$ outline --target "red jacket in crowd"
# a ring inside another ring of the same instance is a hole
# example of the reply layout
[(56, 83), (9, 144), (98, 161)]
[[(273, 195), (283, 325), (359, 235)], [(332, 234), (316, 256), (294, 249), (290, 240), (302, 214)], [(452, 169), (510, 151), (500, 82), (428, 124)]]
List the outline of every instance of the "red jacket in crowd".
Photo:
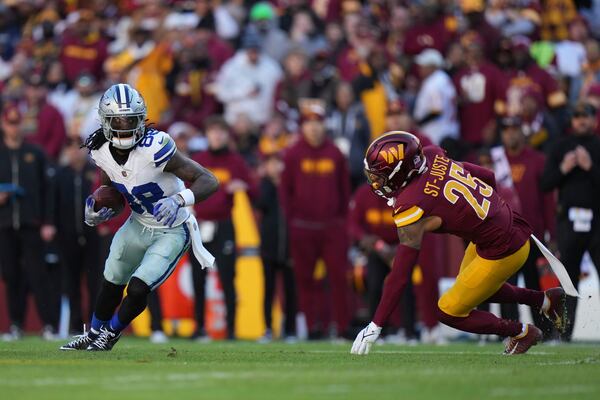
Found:
[(332, 222), (346, 219), (350, 195), (350, 182), (348, 166), (345, 158), (331, 140), (327, 139), (318, 147), (311, 146), (305, 139), (302, 138), (286, 152), (284, 159), (285, 167), (281, 177), (280, 194), (281, 204), (288, 220), (293, 226), (320, 227)]
[(45, 101), (39, 108), (37, 113), (37, 117), (28, 118), (29, 113), (25, 113), (26, 116), (23, 123), (23, 128), (25, 132), (25, 141), (35, 144), (41, 147), (49, 158), (55, 161), (58, 159), (66, 137), (66, 130), (63, 118), (59, 111), (55, 107)]
[(69, 82), (74, 82), (79, 74), (85, 71), (92, 73), (99, 81), (103, 75), (103, 62), (108, 58), (107, 45), (107, 41), (102, 38), (97, 38), (89, 39), (77, 37), (71, 34), (66, 33), (63, 40), (60, 58), (66, 77)]
[(459, 103), (458, 114), (461, 130), (461, 139), (471, 144), (479, 145), (483, 144), (483, 130), (495, 119), (497, 114), (501, 114), (505, 111), (506, 103), (506, 78), (498, 68), (490, 63), (485, 62), (480, 65), (461, 68), (453, 78), (460, 102)]
[(228, 150), (220, 152), (203, 151), (193, 155), (192, 159), (211, 171), (217, 178), (220, 185), (218, 190), (206, 200), (195, 205), (195, 210), (197, 218), (201, 220), (208, 220), (217, 221), (231, 218), (231, 213), (233, 206), (233, 193), (227, 192), (228, 184), (235, 179), (245, 182), (248, 186), (247, 192), (251, 199), (257, 196), (258, 189), (248, 166), (242, 157), (236, 152)]
[(556, 203), (553, 191), (546, 193), (541, 190), (540, 183), (544, 168), (545, 160), (544, 154), (529, 147), (525, 147), (518, 155), (511, 155), (506, 152), (508, 161), (511, 167), (513, 182), (518, 194), (521, 205), (521, 213), (527, 220), (533, 229), (535, 235), (542, 241), (546, 230), (554, 238), (555, 230)]

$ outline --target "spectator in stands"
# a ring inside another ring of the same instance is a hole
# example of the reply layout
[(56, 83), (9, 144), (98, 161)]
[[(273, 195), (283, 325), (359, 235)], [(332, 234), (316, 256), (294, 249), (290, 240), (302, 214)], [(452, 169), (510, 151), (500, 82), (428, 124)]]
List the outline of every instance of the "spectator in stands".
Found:
[(476, 39), (472, 40), (477, 42), (481, 45), (482, 56), (490, 57), (494, 54), (500, 39), (501, 35), (500, 31), (495, 27), (489, 24), (484, 15), (485, 7), (485, 0), (460, 0), (460, 6), (466, 20), (467, 26), (461, 36), (461, 43), (465, 36), (471, 37), (475, 35)]
[(308, 9), (300, 10), (294, 14), (289, 34), (290, 40), (290, 46), (294, 47), (298, 47), (310, 57), (326, 46), (326, 42), (324, 36), (320, 34), (312, 14)]
[[(263, 129), (259, 140), (258, 149), (260, 155), (264, 157), (270, 154), (283, 152), (288, 147), (296, 140), (297, 136), (295, 132), (288, 128), (284, 117), (279, 114), (275, 114), (270, 120)], [(297, 125), (293, 125), (293, 129), (297, 129)]]
[(195, 31), (189, 36), (192, 41), (199, 46), (198, 50), (203, 50), (203, 53), (195, 56), (204, 56), (208, 55), (210, 59), (209, 66), (211, 72), (218, 71), (226, 61), (234, 55), (234, 51), (231, 47), (228, 42), (220, 38), (215, 32), (216, 27), (207, 20), (203, 19), (198, 24)]
[(259, 132), (258, 128), (247, 114), (243, 113), (238, 115), (231, 127), (232, 139), (234, 148), (242, 157), (248, 166), (255, 170), (259, 164), (258, 153)]
[(298, 48), (294, 48), (286, 56), (283, 61), (284, 76), (276, 88), (276, 101), (275, 106), (277, 111), (285, 115), (289, 122), (298, 123), (299, 119), (298, 100), (304, 98), (311, 96), (311, 79), (310, 72), (307, 67), (308, 58), (305, 52)]
[[(581, 263), (584, 252), (588, 251), (597, 269), (600, 265), (600, 195), (600, 139), (594, 132), (597, 110), (588, 103), (578, 102), (572, 110), (570, 134), (557, 141), (549, 151), (542, 180), (542, 189), (550, 191), (558, 188), (558, 198), (557, 237), (559, 253), (573, 283), (578, 287), (581, 271)], [(563, 339), (571, 341), (578, 298), (567, 297), (567, 306), (570, 323)]]
[(547, 150), (550, 145), (560, 136), (560, 131), (557, 123), (553, 115), (544, 108), (542, 94), (533, 87), (529, 87), (521, 93), (521, 102), (518, 114), (522, 124), (522, 130), (526, 137), (528, 144), (537, 149)]
[(288, 234), (284, 216), (280, 205), (278, 191), (283, 167), (283, 163), (278, 152), (266, 155), (262, 166), (264, 175), (260, 182), (260, 194), (256, 203), (256, 208), (261, 213), (260, 232), (261, 241), (260, 250), (264, 272), (265, 293), (264, 298), (264, 315), (266, 330), (261, 340), (263, 342), (268, 342), (273, 339), (272, 313), (277, 284), (277, 276), (281, 274), (283, 282), (283, 294), (284, 328), (281, 336), (290, 343), (296, 340), (296, 293), (294, 273), (289, 256)]
[(407, 105), (398, 99), (388, 102), (386, 109), (387, 109), (385, 123), (386, 123), (385, 130), (386, 132), (393, 131), (405, 131), (414, 134), (420, 141), (423, 147), (431, 145), (432, 143), (430, 139), (418, 130), (409, 112)]
[(202, 128), (203, 121), (218, 110), (219, 106), (217, 101), (209, 89), (210, 85), (214, 79), (216, 72), (213, 72), (214, 67), (207, 48), (200, 42), (194, 42), (185, 47), (175, 54), (173, 69), (169, 73), (166, 79), (167, 87), (171, 96), (171, 101), (164, 120), (174, 122), (180, 121), (191, 124), (198, 129)]
[(240, 28), (238, 22), (227, 7), (221, 1), (201, 0), (196, 0), (195, 14), (198, 19), (198, 23), (202, 23), (203, 20), (213, 20), (212, 24), (214, 24), (216, 32), (221, 39), (231, 40), (237, 37), (240, 32)]
[(305, 99), (300, 105), (302, 120), (301, 127), (302, 137), (286, 152), (279, 194), (289, 230), (290, 251), (296, 277), (299, 294), (299, 309), (305, 316), (310, 339), (322, 338), (329, 327), (321, 325), (317, 318), (322, 289), (314, 277), (315, 266), (320, 258), (325, 262), (335, 316), (337, 335), (345, 335), (350, 321), (346, 285), (348, 238), (346, 228), (347, 209), (350, 195), (350, 183), (347, 162), (342, 154), (326, 135), (324, 123), (325, 107), (321, 101), (313, 99)]
[(363, 169), (363, 160), (365, 152), (370, 142), (371, 134), (368, 121), (365, 115), (363, 106), (360, 102), (356, 101), (352, 85), (347, 82), (340, 82), (337, 87), (334, 106), (329, 112), (326, 124), (328, 135), (347, 159), (349, 163), (350, 173), (352, 188), (356, 188), (365, 181)]
[[(528, 144), (522, 128), (523, 122), (517, 117), (507, 117), (501, 120), (500, 126), (501, 138), (504, 151), (495, 153), (499, 155), (495, 160), (497, 164), (508, 163), (512, 185), (516, 191), (519, 200), (520, 212), (533, 228), (533, 233), (540, 240), (545, 242), (548, 236), (551, 248), (555, 248), (555, 224), (556, 204), (554, 192), (544, 193), (541, 186), (545, 162), (544, 154), (531, 148)], [(537, 261), (542, 255), (537, 246), (532, 246), (528, 258), (520, 271), (523, 275), (526, 287), (535, 290), (540, 290), (540, 277), (538, 272)], [(540, 313), (533, 313), (534, 324), (539, 327), (548, 335), (552, 330), (552, 326)]]
[(99, 80), (103, 79), (102, 72), (102, 66), (107, 57), (107, 42), (102, 36), (98, 29), (98, 22), (95, 18), (91, 10), (82, 9), (73, 13), (69, 17), (71, 24), (63, 35), (62, 45), (60, 57), (68, 82), (73, 83), (82, 71), (89, 71)]
[(169, 100), (166, 82), (166, 77), (173, 67), (172, 53), (169, 48), (169, 43), (165, 42), (152, 31), (140, 24), (132, 27), (131, 41), (124, 51), (117, 56), (123, 64), (127, 66), (126, 78), (144, 97), (148, 111), (147, 117), (150, 122), (157, 123), (161, 122), (166, 118), (165, 114), (169, 106)]
[(441, 53), (446, 51), (450, 43), (454, 40), (458, 26), (456, 18), (444, 9), (442, 1), (436, 0), (426, 0), (421, 7), (415, 8), (414, 22), (410, 29), (407, 31), (404, 46), (404, 52), (410, 56), (414, 56), (421, 53), (427, 49), (434, 49)]
[(84, 141), (98, 126), (97, 110), (101, 95), (98, 90), (96, 81), (93, 75), (84, 71), (76, 80), (73, 89), (66, 93), (64, 97), (54, 97), (49, 99), (56, 108), (60, 110), (64, 118), (66, 128), (67, 136), (75, 141)]
[[(45, 76), (45, 79), (48, 90), (47, 98), (49, 103), (53, 105), (59, 111), (65, 120), (69, 114), (69, 106), (62, 105), (65, 103), (70, 103), (63, 100), (72, 95), (71, 86), (66, 80), (63, 67), (60, 61), (56, 60), (49, 63)], [(67, 93), (71, 93), (68, 96)]]
[(21, 127), (25, 140), (30, 143), (35, 144), (42, 148), (51, 161), (56, 161), (59, 155), (66, 137), (66, 132), (63, 118), (59, 111), (47, 101), (47, 88), (43, 76), (37, 72), (33, 72), (27, 79), (27, 84), (25, 85), (24, 98), (20, 105), (23, 115), (23, 121)]
[(238, 114), (245, 113), (250, 116), (254, 123), (263, 124), (267, 122), (271, 116), (274, 103), (276, 85), (282, 77), (282, 72), (278, 63), (262, 52), (260, 38), (256, 35), (249, 34), (243, 37), (242, 50), (238, 51), (235, 56), (224, 64), (217, 77), (214, 87), (214, 92), (217, 98), (224, 104), (225, 120), (229, 123), (233, 123)]
[(476, 147), (483, 145), (492, 145), (496, 140), (496, 117), (506, 112), (506, 81), (504, 76), (496, 66), (485, 59), (484, 48), (478, 36), (474, 35), (464, 35), (461, 40), (465, 53), (466, 65), (457, 72), (453, 79), (457, 94), (458, 104), (458, 118), (461, 129), (461, 139), (471, 146)]
[(417, 124), (422, 132), (434, 143), (439, 145), (446, 138), (459, 139), (459, 126), (456, 117), (456, 91), (452, 82), (449, 77), (443, 70), (444, 60), (440, 52), (434, 49), (426, 49), (414, 59), (419, 68), (419, 74), (422, 79), (420, 88), (418, 92), (413, 115)]
[(533, 89), (540, 92), (543, 100), (542, 105), (556, 116), (560, 124), (566, 101), (566, 96), (559, 86), (557, 81), (545, 70), (539, 67), (529, 54), (531, 42), (527, 37), (522, 36), (512, 37), (512, 68), (508, 73), (507, 106), (507, 115), (517, 115), (521, 105), (521, 99), (525, 91)]
[(338, 73), (335, 67), (328, 62), (329, 53), (326, 50), (322, 50), (317, 53), (310, 64), (311, 78), (311, 98), (319, 98), (325, 101), (326, 104), (332, 104), (335, 94), (335, 88), (339, 79)]
[[(569, 24), (569, 37), (559, 42), (554, 46), (554, 50), (556, 61), (556, 66), (559, 74), (570, 79), (573, 79), (581, 75), (583, 66), (586, 60), (586, 50), (584, 44), (590, 39), (589, 30), (585, 21), (582, 17), (578, 17)], [(573, 100), (570, 96), (569, 101)]]
[(387, 66), (387, 59), (383, 47), (376, 46), (371, 49), (365, 61), (360, 63), (360, 74), (352, 81), (354, 90), (357, 97), (362, 103), (366, 116), (368, 120), (372, 139), (380, 135), (384, 129), (385, 109), (388, 94), (384, 82), (386, 78)]
[(542, 40), (555, 41), (565, 40), (568, 36), (568, 28), (570, 23), (577, 17), (577, 13), (574, 2), (573, 0), (548, 0), (543, 3), (543, 8), (541, 14), (541, 22), (540, 35)]
[(361, 74), (360, 63), (367, 63), (367, 58), (375, 46), (377, 46), (377, 36), (374, 28), (366, 19), (361, 19), (360, 14), (354, 12), (345, 15), (344, 20), (344, 32), (347, 39), (346, 45), (340, 52), (336, 61), (336, 66), (339, 72), (341, 80), (351, 81), (357, 78)]
[(493, 26), (500, 30), (503, 36), (508, 37), (519, 35), (532, 35), (538, 28), (541, 21), (539, 13), (535, 8), (536, 2), (511, 2), (503, 0), (491, 0), (485, 12), (486, 20)]
[(37, 311), (44, 325), (42, 335), (44, 339), (51, 340), (57, 327), (58, 319), (58, 310), (51, 307), (49, 303), (48, 272), (45, 265), (43, 256), (44, 242), (49, 242), (54, 238), (56, 231), (53, 221), (50, 180), (47, 174), (47, 164), (46, 157), (40, 148), (24, 141), (23, 126), (24, 121), (18, 107), (12, 104), (3, 106), (1, 115), (2, 139), (0, 143), (0, 226), (0, 264), (2, 268), (2, 277), (6, 285), (6, 293), (11, 326), (9, 333), (3, 336), (4, 340), (16, 340), (21, 338), (25, 318), (27, 294), (29, 289), (33, 293)]
[(406, 37), (406, 33), (411, 24), (411, 16), (409, 10), (404, 6), (399, 4), (395, 4), (390, 11), (390, 24), (385, 43), (385, 47), (388, 54), (394, 59), (398, 59), (403, 53), (403, 48)]
[(586, 59), (582, 66), (582, 70), (580, 76), (576, 77), (571, 84), (570, 91), (570, 99), (571, 103), (575, 103), (577, 99), (584, 95), (588, 91), (589, 87), (600, 82), (600, 43), (594, 39), (590, 39), (584, 43), (585, 49)]
[(291, 47), (290, 40), (284, 31), (279, 28), (275, 19), (275, 11), (269, 2), (264, 1), (255, 3), (250, 10), (249, 16), (250, 22), (244, 36), (249, 35), (258, 35), (261, 44), (265, 54), (276, 61), (282, 61), (289, 51)]
[[(235, 266), (237, 254), (235, 235), (232, 219), (233, 198), (236, 191), (246, 191), (251, 198), (256, 197), (256, 187), (250, 171), (243, 159), (237, 152), (231, 149), (233, 145), (229, 127), (222, 118), (214, 116), (205, 120), (205, 133), (208, 143), (208, 150), (200, 152), (192, 156), (194, 160), (210, 170), (219, 180), (220, 184), (219, 189), (210, 199), (195, 207), (196, 214), (205, 246), (216, 257), (216, 264), (224, 294), (226, 307), (227, 333), (228, 339), (235, 339), (235, 328), (236, 296), (234, 284), (235, 272)], [(190, 256), (192, 266), (195, 296), (195, 316), (197, 328), (192, 338), (202, 341), (206, 340), (206, 333), (204, 329), (204, 305), (206, 272), (200, 265), (194, 256)]]
[[(55, 217), (57, 229), (57, 240), (62, 270), (62, 282), (63, 292), (69, 300), (69, 332), (79, 333), (83, 332), (83, 321), (90, 321), (102, 276), (103, 269), (98, 261), (98, 235), (96, 229), (85, 224), (83, 216), (86, 198), (91, 194), (96, 178), (95, 166), (89, 162), (86, 151), (80, 148), (83, 141), (77, 136), (68, 139), (64, 149), (62, 160), (67, 164), (58, 169), (55, 178), (55, 196), (53, 213)], [(86, 308), (82, 310), (81, 285), (83, 275), (85, 276), (88, 295), (88, 303)]]

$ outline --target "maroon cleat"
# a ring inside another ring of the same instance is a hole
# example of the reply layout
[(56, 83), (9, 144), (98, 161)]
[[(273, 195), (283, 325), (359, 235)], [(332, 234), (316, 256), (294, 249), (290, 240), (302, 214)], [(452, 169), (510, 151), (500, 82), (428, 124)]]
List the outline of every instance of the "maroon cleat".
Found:
[(510, 355), (523, 354), (527, 352), (531, 347), (535, 345), (542, 340), (543, 336), (542, 331), (538, 328), (531, 324), (527, 324), (525, 332), (520, 334), (520, 335), (509, 338), (505, 348), (504, 355)]
[(541, 310), (545, 317), (550, 320), (559, 332), (564, 333), (567, 327), (568, 323), (566, 303), (566, 295), (563, 289), (559, 287), (552, 288), (545, 291), (545, 296), (548, 300), (549, 304), (546, 310)]

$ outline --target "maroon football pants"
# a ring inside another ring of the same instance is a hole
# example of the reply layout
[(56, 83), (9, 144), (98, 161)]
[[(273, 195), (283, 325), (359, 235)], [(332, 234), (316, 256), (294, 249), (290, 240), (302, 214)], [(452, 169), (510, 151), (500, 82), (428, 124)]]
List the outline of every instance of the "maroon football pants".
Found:
[(333, 305), (334, 317), (340, 335), (348, 328), (349, 320), (347, 274), (349, 264), (347, 259), (348, 243), (347, 233), (343, 225), (336, 225), (318, 229), (310, 229), (290, 226), (290, 251), (297, 282), (299, 301), (299, 308), (305, 315), (308, 331), (311, 332), (317, 329), (319, 320), (318, 316), (322, 315), (320, 308), (328, 306), (319, 303), (325, 297), (322, 292), (323, 286), (313, 278), (317, 261), (322, 258), (326, 266), (327, 279), (331, 292)]

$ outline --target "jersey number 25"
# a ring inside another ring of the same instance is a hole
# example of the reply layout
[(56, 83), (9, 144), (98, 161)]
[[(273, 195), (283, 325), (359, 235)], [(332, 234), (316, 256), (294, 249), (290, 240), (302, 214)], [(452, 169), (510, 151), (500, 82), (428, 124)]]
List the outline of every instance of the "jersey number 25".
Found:
[[(443, 192), (446, 199), (453, 204), (457, 202), (460, 195), (464, 198), (474, 210), (479, 218), (484, 221), (489, 211), (490, 203), (488, 199), (493, 193), (493, 188), (481, 180), (473, 177), (459, 165), (453, 162), (448, 175), (456, 180), (450, 180), (446, 182)], [(483, 198), (479, 203), (473, 191), (477, 191)]]

